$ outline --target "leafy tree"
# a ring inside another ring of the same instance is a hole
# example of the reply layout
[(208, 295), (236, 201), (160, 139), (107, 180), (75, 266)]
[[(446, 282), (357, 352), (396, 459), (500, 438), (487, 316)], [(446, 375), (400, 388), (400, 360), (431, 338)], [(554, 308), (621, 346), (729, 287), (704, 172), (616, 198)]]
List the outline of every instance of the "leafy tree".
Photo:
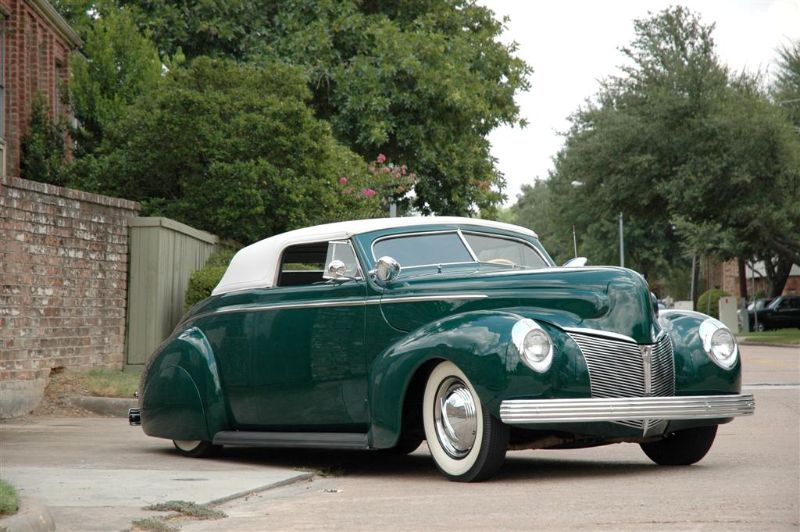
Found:
[[(731, 74), (716, 57), (711, 26), (704, 26), (696, 15), (678, 6), (635, 23), (636, 39), (622, 51), (627, 60), (621, 75), (606, 80), (597, 96), (574, 114), (564, 147), (555, 159), (555, 171), (547, 183), (552, 218), (564, 237), (571, 224), (576, 224), (580, 251), (598, 262), (617, 263), (618, 213), (623, 212), (625, 224), (626, 264), (652, 278), (667, 277), (686, 261), (686, 253), (709, 254), (725, 259), (763, 254), (779, 256), (781, 266), (795, 259), (790, 244), (800, 225), (798, 190), (798, 140), (784, 114), (768, 99), (758, 77)], [(529, 201), (533, 190), (526, 190), (521, 208)]]
[(170, 55), (182, 50), (189, 58), (205, 54), (255, 60), (272, 57), (304, 68), (313, 97), (311, 101), (318, 117), (331, 121), (335, 136), (367, 160), (382, 152), (396, 163), (413, 167), (418, 175), (415, 206), (425, 213), (464, 214), (478, 209), (491, 212), (501, 199), (504, 182), (490, 155), (487, 134), (498, 125), (521, 123), (513, 97), (516, 91), (527, 89), (528, 66), (514, 56), (515, 45), (507, 46), (497, 41), (502, 28), (490, 11), (471, 0), (405, 0), (401, 2), (312, 0), (278, 3), (181, 0), (177, 1), (123, 0), (135, 11), (140, 27), (150, 31), (162, 54)]
[(28, 179), (64, 186), (66, 177), (62, 169), (64, 165), (66, 128), (61, 117), (52, 118), (48, 113), (46, 99), (42, 93), (36, 93), (33, 99), (27, 133), (23, 137), (21, 143), (21, 151), (20, 168), (22, 176)]
[(121, 120), (107, 130), (97, 155), (84, 157), (75, 165), (82, 187), (142, 201), (145, 214), (162, 214), (244, 244), (284, 230), (336, 219), (338, 176), (363, 176), (368, 172), (362, 160), (335, 141), (327, 124), (315, 118), (305, 102), (310, 96), (301, 70), (278, 62), (244, 66), (228, 60), (197, 59), (186, 68), (173, 69), (159, 84), (156, 90), (140, 96)]
[(110, 10), (102, 16), (84, 21), (84, 41), (83, 54), (73, 54), (71, 61), (72, 78), (70, 84), (72, 109), (81, 126), (73, 132), (78, 142), (77, 156), (95, 151), (101, 142), (105, 131), (122, 119), (132, 102), (140, 95), (154, 91), (161, 77), (162, 63), (154, 46), (145, 36), (141, 35), (128, 9)]
[(789, 115), (795, 126), (800, 127), (800, 39), (778, 49), (779, 58), (777, 65), (776, 78), (773, 89), (775, 100)]

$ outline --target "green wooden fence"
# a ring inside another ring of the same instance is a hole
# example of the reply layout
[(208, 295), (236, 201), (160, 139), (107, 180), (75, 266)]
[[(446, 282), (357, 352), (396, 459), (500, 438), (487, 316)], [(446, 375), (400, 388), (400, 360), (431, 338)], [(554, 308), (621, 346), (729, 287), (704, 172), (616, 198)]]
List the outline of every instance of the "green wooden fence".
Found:
[(126, 366), (139, 366), (145, 363), (148, 357), (171, 332), (185, 311), (183, 304), (185, 292), (191, 274), (202, 267), (217, 246), (219, 240), (216, 236), (170, 219), (158, 217), (138, 217), (129, 222), (129, 276), (127, 314)]

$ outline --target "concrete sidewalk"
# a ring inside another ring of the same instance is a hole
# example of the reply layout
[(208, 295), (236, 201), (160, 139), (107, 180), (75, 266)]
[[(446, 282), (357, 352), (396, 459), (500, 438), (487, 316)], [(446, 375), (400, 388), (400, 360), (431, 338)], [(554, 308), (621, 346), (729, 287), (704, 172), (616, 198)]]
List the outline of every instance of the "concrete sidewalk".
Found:
[(223, 501), (293, 482), (309, 479), (311, 474), (286, 467), (278, 467), (256, 462), (225, 459), (191, 459), (180, 456), (174, 449), (171, 442), (146, 436), (139, 427), (130, 427), (124, 418), (36, 418), (30, 417), (21, 421), (0, 423), (0, 476), (15, 485), (22, 497), (32, 497), (44, 503), (55, 520), (57, 530), (94, 531), (122, 530), (129, 528), (133, 520), (164, 513), (143, 511), (145, 505), (172, 500), (181, 500), (204, 504)]

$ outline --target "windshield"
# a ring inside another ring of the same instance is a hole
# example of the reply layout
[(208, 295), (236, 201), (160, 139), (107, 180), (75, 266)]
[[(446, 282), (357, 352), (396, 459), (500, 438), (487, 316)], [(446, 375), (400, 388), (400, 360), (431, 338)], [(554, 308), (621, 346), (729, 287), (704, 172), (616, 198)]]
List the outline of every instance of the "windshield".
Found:
[(528, 243), (521, 240), (488, 234), (464, 233), (463, 237), (456, 232), (426, 234), (406, 235), (381, 239), (373, 244), (373, 254), (376, 260), (383, 256), (389, 256), (395, 259), (405, 268), (419, 266), (477, 262), (509, 267), (527, 269), (535, 269), (549, 267), (548, 262)]

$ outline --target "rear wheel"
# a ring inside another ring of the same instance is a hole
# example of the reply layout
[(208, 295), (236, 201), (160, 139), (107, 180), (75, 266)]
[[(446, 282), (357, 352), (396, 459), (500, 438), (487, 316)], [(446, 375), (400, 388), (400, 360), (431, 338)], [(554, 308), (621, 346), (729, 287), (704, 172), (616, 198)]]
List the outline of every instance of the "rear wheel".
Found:
[(434, 368), (426, 384), (423, 401), (423, 421), (425, 434), (430, 452), (437, 466), (450, 480), (466, 482), (484, 480), (494, 475), (503, 464), (508, 444), (509, 429), (485, 410), (474, 388), (462, 371), (451, 362), (442, 362)]
[(659, 441), (639, 444), (643, 451), (654, 463), (661, 465), (691, 465), (701, 460), (710, 449), (714, 441), (718, 426), (700, 427), (679, 431)]
[(198, 440), (172, 440), (175, 447), (182, 455), (194, 458), (201, 458), (210, 457), (218, 455), (221, 450), (221, 446), (212, 444), (211, 442)]

